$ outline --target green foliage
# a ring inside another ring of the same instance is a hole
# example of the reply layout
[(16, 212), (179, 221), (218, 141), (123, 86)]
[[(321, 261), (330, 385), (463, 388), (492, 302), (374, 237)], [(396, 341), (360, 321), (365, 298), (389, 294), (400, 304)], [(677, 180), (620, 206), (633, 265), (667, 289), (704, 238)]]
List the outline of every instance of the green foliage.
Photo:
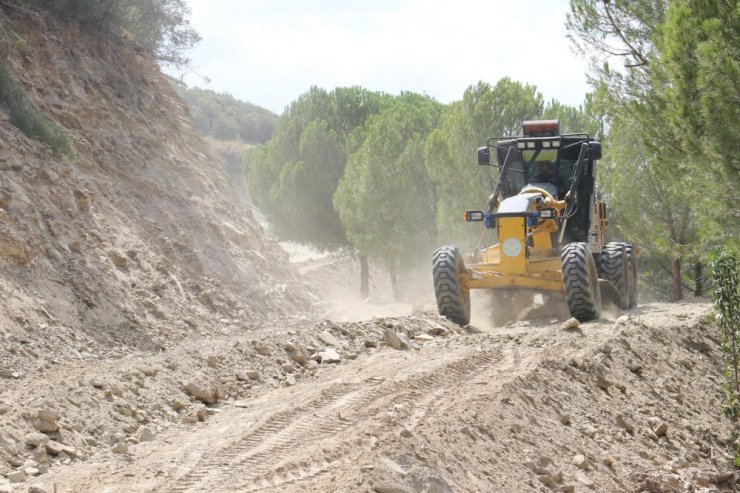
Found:
[(189, 104), (194, 119), (199, 130), (203, 133), (221, 141), (238, 140), (251, 144), (264, 143), (272, 136), (277, 124), (278, 116), (266, 109), (250, 103), (241, 101), (226, 93), (217, 93), (213, 91), (197, 88), (186, 88), (175, 85), (176, 92)]
[(75, 155), (71, 140), (60, 126), (50, 119), (40, 114), (27, 97), (19, 83), (13, 78), (5, 64), (0, 61), (0, 104), (9, 114), (10, 123), (18, 128), (29, 137), (40, 141), (49, 146), (56, 156), (61, 157), (73, 158)]
[(338, 88), (330, 92), (313, 87), (291, 104), (278, 123), (275, 133), (268, 143), (251, 151), (245, 158), (249, 190), (258, 205), (267, 217), (276, 234), (282, 239), (311, 244), (319, 248), (334, 248), (348, 245), (342, 224), (332, 202), (332, 198), (345, 169), (349, 150), (355, 149), (362, 143), (363, 133), (359, 129), (371, 114), (377, 113), (390, 97), (357, 87)]
[(360, 250), (381, 260), (392, 274), (408, 272), (419, 262), (428, 263), (429, 256), (420, 253), (431, 253), (436, 235), (434, 224), (435, 192), (423, 163), (425, 139), (437, 125), (443, 109), (442, 105), (426, 96), (404, 92), (378, 113), (368, 118), (362, 130), (363, 135), (362, 144), (351, 154), (343, 177), (334, 196), (334, 203), (349, 241)]
[(655, 28), (663, 19), (666, 2), (662, 0), (618, 0), (614, 2), (599, 0), (570, 0), (570, 11), (566, 17), (567, 35), (576, 51), (584, 56), (591, 57), (593, 61), (603, 60), (605, 56), (620, 57), (627, 67), (637, 67), (647, 65), (653, 49), (653, 35)]
[(738, 444), (738, 421), (740, 417), (740, 296), (738, 278), (738, 264), (736, 256), (727, 250), (720, 250), (715, 256), (711, 264), (715, 284), (714, 303), (716, 318), (722, 334), (722, 348), (725, 366), (724, 372), (727, 403), (725, 407), (725, 412), (733, 421), (735, 428), (732, 439), (732, 444), (736, 466), (740, 466), (740, 444)]
[(492, 191), (497, 173), (492, 168), (477, 166), (476, 149), (484, 145), (490, 136), (520, 135), (523, 120), (533, 119), (543, 112), (543, 98), (534, 86), (522, 84), (504, 76), (495, 86), (482, 82), (466, 89), (462, 100), (451, 104), (447, 109), (438, 127), (431, 133), (425, 145), (425, 161), (428, 173), (437, 191), (436, 223), (439, 234), (438, 242), (442, 244), (455, 244), (465, 248), (474, 246), (480, 231), (460, 219), (465, 210), (480, 209)]
[(13, 49), (22, 50), (26, 48), (27, 44), (26, 40), (16, 32), (15, 32), (7, 21), (3, 19), (4, 20), (0, 20), (0, 41), (6, 44)]
[(586, 133), (592, 136), (599, 136), (602, 129), (599, 120), (590, 112), (584, 111), (583, 107), (574, 107), (563, 104), (553, 99), (546, 106), (540, 118), (545, 119), (557, 119), (560, 123), (560, 132), (564, 134), (569, 133)]
[[(699, 251), (699, 233), (705, 218), (694, 214), (692, 205), (701, 202), (700, 191), (677, 178), (675, 168), (651, 151), (641, 140), (642, 125), (627, 115), (614, 118), (609, 135), (604, 144), (608, 151), (600, 163), (599, 182), (610, 206), (610, 232), (614, 239), (633, 238), (643, 249), (641, 256), (642, 281), (648, 281), (650, 287), (642, 292), (651, 291), (657, 299), (680, 299), (680, 293), (676, 292), (673, 275), (683, 259), (695, 258)], [(686, 280), (682, 272), (676, 271), (679, 283)]]
[[(739, 181), (736, 150), (738, 135), (737, 44), (738, 12), (733, 3), (695, 1), (667, 3), (661, 0), (644, 0), (633, 2), (603, 2), (599, 0), (572, 0), (567, 26), (576, 48), (592, 57), (592, 81), (597, 89), (594, 101), (607, 115), (608, 144), (605, 148), (609, 168), (601, 181), (602, 188), (610, 197), (612, 224), (617, 224), (623, 237), (640, 243), (646, 253), (641, 264), (669, 299), (681, 299), (686, 278), (684, 263), (700, 264), (707, 261), (707, 252), (720, 245), (737, 244), (739, 233), (736, 210), (726, 198), (734, 195), (733, 184)], [(626, 70), (613, 71), (603, 59), (622, 58)]]
[(13, 0), (13, 3), (30, 5), (31, 7), (44, 9), (63, 19), (76, 22), (89, 29), (107, 32), (122, 30), (129, 33), (141, 48), (153, 52), (160, 62), (175, 66), (187, 65), (189, 61), (183, 53), (200, 41), (200, 37), (190, 24), (187, 18), (190, 12), (186, 0)]
[(720, 2), (704, 0), (671, 3), (666, 13), (665, 23), (661, 27), (657, 42), (661, 55), (659, 67), (665, 82), (666, 114), (679, 143), (684, 151), (713, 168), (719, 177), (737, 182), (740, 171), (740, 159), (736, 153), (740, 145), (740, 133), (736, 124), (740, 119), (740, 46), (737, 41), (740, 37), (740, 6), (734, 2)]

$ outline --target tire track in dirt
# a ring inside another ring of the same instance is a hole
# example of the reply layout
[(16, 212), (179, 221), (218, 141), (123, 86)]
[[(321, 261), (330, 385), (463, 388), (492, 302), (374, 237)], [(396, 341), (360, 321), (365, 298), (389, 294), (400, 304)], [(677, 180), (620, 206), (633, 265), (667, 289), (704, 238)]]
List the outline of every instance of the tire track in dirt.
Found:
[[(234, 445), (210, 451), (186, 474), (178, 479), (172, 491), (222, 491), (227, 488), (239, 491), (253, 491), (268, 490), (296, 484), (308, 478), (329, 472), (339, 460), (345, 460), (349, 452), (349, 440), (337, 440), (337, 436), (359, 422), (377, 421), (370, 406), (391, 398), (391, 405), (402, 402), (413, 407), (425, 407), (443, 395), (473, 373), (496, 364), (503, 360), (500, 350), (484, 350), (469, 354), (461, 359), (422, 370), (421, 374), (414, 374), (414, 369), (404, 368), (402, 373), (410, 376), (401, 380), (391, 381), (376, 377), (352, 383), (338, 383), (324, 390), (319, 398), (267, 417), (262, 424), (248, 431)], [(325, 442), (323, 450), (316, 446), (321, 442)], [(423, 417), (425, 410), (418, 417)]]

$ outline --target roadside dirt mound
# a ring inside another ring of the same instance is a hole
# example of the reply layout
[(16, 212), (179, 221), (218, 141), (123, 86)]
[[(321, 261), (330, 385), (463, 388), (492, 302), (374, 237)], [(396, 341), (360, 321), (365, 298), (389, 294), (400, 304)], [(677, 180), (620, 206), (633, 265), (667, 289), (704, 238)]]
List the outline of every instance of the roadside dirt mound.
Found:
[[(275, 388), (294, 386), (305, 381), (309, 383), (338, 364), (390, 347), (418, 350), (425, 343), (460, 332), (461, 328), (444, 320), (433, 318), (388, 318), (356, 323), (312, 322), (294, 319), (276, 320), (270, 324), (247, 332), (238, 330), (191, 340), (157, 354), (137, 352), (95, 355), (97, 359), (56, 364), (52, 356), (40, 356), (51, 371), (35, 372), (26, 379), (7, 382), (3, 391), (4, 403), (0, 407), (3, 425), (0, 431), (0, 481), (0, 491), (11, 488), (12, 482), (21, 482), (64, 466), (80, 462), (115, 461), (117, 456), (131, 459), (130, 448), (140, 443), (151, 441), (171, 427), (187, 433), (189, 427), (234, 408), (250, 407), (251, 400)], [(78, 491), (65, 485), (61, 491)]]
[[(259, 377), (249, 389), (210, 404), (182, 395), (192, 377), (185, 363), (179, 378), (161, 362), (161, 371), (135, 377), (145, 388), (170, 387), (189, 408), (167, 410), (180, 418), (159, 428), (101, 439), (97, 454), (84, 461), (72, 460), (54, 443), (51, 470), (30, 483), (46, 492), (121, 491), (372, 491), (376, 492), (529, 491), (576, 491), (703, 492), (735, 491), (736, 479), (726, 445), (730, 424), (722, 417), (721, 362), (717, 329), (710, 321), (708, 304), (645, 305), (614, 322), (586, 323), (575, 329), (523, 322), (490, 332), (467, 334), (435, 317), (414, 317), (359, 323), (275, 324), (279, 331), (220, 339), (220, 350), (210, 348), (215, 339), (201, 346), (199, 373), (214, 381), (219, 373), (239, 382), (240, 367), (258, 368)], [(80, 387), (102, 401), (108, 382), (92, 383)], [(21, 446), (29, 458), (39, 449), (33, 434)], [(315, 353), (304, 366), (294, 361), (300, 347)], [(210, 368), (208, 354), (225, 356)], [(321, 352), (333, 358), (319, 362)], [(180, 379), (180, 388), (166, 382)]]

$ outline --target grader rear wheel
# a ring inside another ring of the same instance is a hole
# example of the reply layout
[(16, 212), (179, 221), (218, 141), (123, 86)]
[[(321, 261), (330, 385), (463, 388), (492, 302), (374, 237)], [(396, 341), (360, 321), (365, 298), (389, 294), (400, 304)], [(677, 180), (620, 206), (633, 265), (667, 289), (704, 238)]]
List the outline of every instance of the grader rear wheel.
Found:
[(628, 268), (631, 273), (632, 283), (628, 298), (628, 308), (633, 308), (637, 306), (638, 297), (637, 290), (638, 279), (637, 266), (637, 256), (634, 247), (631, 243), (626, 243), (625, 246), (627, 254)]
[(433, 256), (433, 275), (436, 297), (439, 313), (459, 325), (464, 326), (468, 324), (470, 320), (471, 306), (469, 290), (461, 283), (460, 277), (465, 271), (463, 259), (457, 247), (447, 246), (438, 249)]
[(575, 242), (565, 246), (561, 252), (562, 272), (566, 301), (571, 315), (582, 322), (598, 319), (601, 313), (601, 300), (596, 265), (587, 243)]
[(621, 308), (625, 309), (629, 308), (630, 294), (633, 288), (634, 281), (633, 272), (631, 268), (625, 243), (617, 242), (610, 242), (605, 246), (600, 259), (600, 271), (603, 278), (611, 282), (619, 293)]

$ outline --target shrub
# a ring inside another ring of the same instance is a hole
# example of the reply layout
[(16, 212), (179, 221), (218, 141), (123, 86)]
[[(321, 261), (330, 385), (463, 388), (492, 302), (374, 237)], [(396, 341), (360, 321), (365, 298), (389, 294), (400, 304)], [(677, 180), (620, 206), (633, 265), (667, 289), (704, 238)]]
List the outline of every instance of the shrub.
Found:
[(731, 439), (736, 465), (740, 467), (740, 445), (738, 441), (738, 420), (740, 416), (740, 298), (738, 292), (738, 281), (737, 260), (735, 255), (723, 249), (715, 255), (711, 265), (715, 282), (714, 303), (717, 320), (722, 333), (722, 350), (724, 355), (725, 365), (724, 373), (727, 401), (725, 412), (734, 422), (734, 431)]
[(50, 147), (56, 156), (73, 158), (75, 154), (71, 141), (62, 128), (50, 119), (40, 114), (27, 97), (19, 83), (14, 79), (5, 65), (0, 61), (0, 105), (7, 110), (10, 122), (28, 136), (42, 142)]
[(184, 66), (190, 61), (182, 53), (200, 41), (200, 37), (187, 20), (190, 10), (185, 0), (14, 0), (18, 4), (25, 4), (38, 9), (43, 9), (64, 20), (77, 22), (87, 29), (108, 32), (119, 30), (128, 32), (141, 48), (153, 52), (160, 62), (176, 66)]

